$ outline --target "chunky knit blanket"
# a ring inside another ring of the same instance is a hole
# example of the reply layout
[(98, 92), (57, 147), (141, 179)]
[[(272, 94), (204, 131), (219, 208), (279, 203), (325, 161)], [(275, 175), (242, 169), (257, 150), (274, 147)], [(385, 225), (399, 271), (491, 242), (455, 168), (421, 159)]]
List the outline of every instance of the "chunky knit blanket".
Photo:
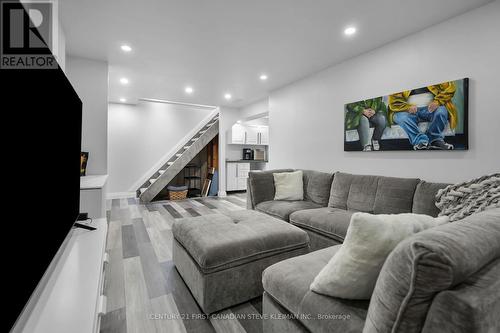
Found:
[(436, 198), (436, 205), (440, 210), (440, 216), (444, 215), (449, 216), (450, 222), (459, 220), (465, 217), (488, 209), (500, 207), (500, 173), (480, 177), (466, 182), (448, 186), (438, 191)]

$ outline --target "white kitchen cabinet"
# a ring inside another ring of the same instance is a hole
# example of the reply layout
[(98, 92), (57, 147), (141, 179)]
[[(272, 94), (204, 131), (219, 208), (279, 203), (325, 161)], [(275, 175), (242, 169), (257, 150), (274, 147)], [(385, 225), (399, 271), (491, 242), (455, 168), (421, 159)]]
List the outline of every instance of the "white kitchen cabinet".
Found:
[(248, 178), (248, 174), (250, 170), (250, 164), (248, 163), (236, 163), (238, 164), (237, 171), (237, 177), (240, 178), (244, 178), (244, 179)]
[(238, 183), (238, 190), (246, 190), (247, 188), (247, 178), (238, 178), (237, 185)]
[(228, 132), (228, 143), (231, 144), (261, 145), (269, 145), (269, 127), (267, 126), (243, 125), (241, 124), (234, 124)]
[(245, 144), (245, 142), (246, 130), (244, 126), (240, 124), (234, 124), (229, 132), (229, 134), (228, 143), (233, 144)]
[(259, 135), (258, 127), (252, 126), (245, 126), (246, 135), (245, 140), (245, 144), (250, 144), (255, 145), (259, 144), (259, 140), (260, 134)]
[(237, 163), (227, 163), (226, 172), (227, 177), (226, 184), (226, 190), (229, 191), (233, 191), (237, 190), (238, 186), (237, 167)]
[(247, 182), (248, 174), (250, 170), (250, 163), (226, 163), (226, 191), (231, 191), (246, 190), (247, 186)]
[(258, 131), (259, 133), (259, 142), (257, 142), (261, 145), (269, 145), (269, 127), (267, 126), (260, 126)]

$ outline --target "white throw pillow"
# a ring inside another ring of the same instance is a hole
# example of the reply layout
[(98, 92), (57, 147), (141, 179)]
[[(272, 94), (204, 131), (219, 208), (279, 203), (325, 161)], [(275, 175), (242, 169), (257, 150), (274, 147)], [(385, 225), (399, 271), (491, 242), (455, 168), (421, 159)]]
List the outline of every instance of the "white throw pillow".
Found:
[(402, 214), (382, 214), (374, 215), (366, 213), (354, 213), (352, 217), (344, 242), (338, 251), (316, 277), (310, 286), (311, 290), (321, 294), (348, 299), (370, 299), (379, 274), (387, 257), (399, 242), (412, 235), (429, 228), (449, 222), (447, 216), (436, 218), (427, 215), (406, 213)]
[(303, 200), (303, 173), (301, 170), (293, 172), (273, 173), (275, 189), (275, 195), (274, 200)]

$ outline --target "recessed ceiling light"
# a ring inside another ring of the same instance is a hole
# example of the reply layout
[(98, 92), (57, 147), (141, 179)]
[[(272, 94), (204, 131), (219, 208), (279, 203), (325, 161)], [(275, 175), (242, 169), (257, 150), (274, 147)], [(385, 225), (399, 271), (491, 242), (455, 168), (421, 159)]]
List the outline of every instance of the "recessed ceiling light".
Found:
[(268, 76), (265, 74), (261, 74), (259, 78), (260, 78), (260, 80), (264, 81), (268, 79)]
[(124, 85), (129, 83), (129, 80), (126, 78), (121, 78), (120, 81), (121, 84), (125, 84)]
[(119, 100), (120, 102), (125, 103), (127, 100), (124, 98), (120, 98)]
[(348, 26), (350, 27), (345, 28), (344, 33), (345, 35), (350, 36), (355, 34), (357, 30), (356, 29), (356, 28), (352, 26)]
[(224, 96), (224, 97), (226, 100), (230, 100), (232, 97), (233, 96), (229, 93), (225, 93)]
[(123, 44), (125, 45), (121, 45), (121, 50), (125, 52), (129, 52), (133, 50), (132, 49), (129, 45)]
[(185, 92), (188, 94), (192, 94), (194, 90), (193, 89), (193, 88), (189, 86), (185, 88)]

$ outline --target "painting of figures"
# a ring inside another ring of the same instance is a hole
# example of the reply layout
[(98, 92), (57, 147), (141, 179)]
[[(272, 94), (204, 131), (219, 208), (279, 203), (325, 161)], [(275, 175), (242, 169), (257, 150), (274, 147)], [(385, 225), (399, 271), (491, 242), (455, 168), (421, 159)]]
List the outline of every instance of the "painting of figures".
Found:
[(365, 152), (376, 151), (403, 150), (423, 151), (430, 150), (468, 150), (468, 78), (458, 80), (444, 82), (423, 87), (399, 92), (384, 96), (377, 97), (346, 104), (344, 108), (345, 120), (344, 125), (344, 151), (361, 151)]

